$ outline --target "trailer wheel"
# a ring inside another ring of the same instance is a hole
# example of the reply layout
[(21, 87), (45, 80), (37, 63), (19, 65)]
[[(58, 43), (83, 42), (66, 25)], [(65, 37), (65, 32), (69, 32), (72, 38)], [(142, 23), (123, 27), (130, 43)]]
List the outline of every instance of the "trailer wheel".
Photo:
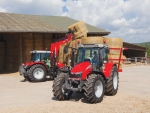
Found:
[(109, 78), (106, 83), (106, 89), (104, 90), (106, 90), (105, 94), (111, 96), (116, 95), (116, 94), (118, 90), (119, 79), (117, 67), (115, 66), (113, 66), (110, 77)]
[(65, 89), (65, 81), (67, 80), (68, 76), (68, 74), (66, 73), (60, 73), (55, 79), (53, 82), (53, 87), (52, 85), (53, 90), (51, 91), (53, 91), (53, 95), (59, 100), (65, 100), (70, 98), (73, 92), (71, 90)]
[(44, 66), (39, 64), (35, 65), (34, 65), (30, 68), (29, 73), (28, 75), (30, 80), (32, 81), (30, 82), (41, 82), (46, 80), (46, 70)]
[(104, 96), (105, 88), (104, 89), (105, 85), (104, 80), (102, 76), (100, 75), (93, 74), (89, 75), (89, 79), (88, 77), (86, 84), (85, 82), (85, 93), (84, 93), (87, 99), (90, 103), (97, 103), (102, 101)]

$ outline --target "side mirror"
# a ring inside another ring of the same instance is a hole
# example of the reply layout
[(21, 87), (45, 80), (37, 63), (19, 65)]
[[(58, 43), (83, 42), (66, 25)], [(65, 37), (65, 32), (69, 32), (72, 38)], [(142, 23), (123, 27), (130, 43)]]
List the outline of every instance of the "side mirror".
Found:
[(108, 63), (106, 62), (108, 61), (103, 61), (104, 64)]
[(105, 53), (108, 54), (110, 53), (110, 48), (109, 47), (105, 47)]

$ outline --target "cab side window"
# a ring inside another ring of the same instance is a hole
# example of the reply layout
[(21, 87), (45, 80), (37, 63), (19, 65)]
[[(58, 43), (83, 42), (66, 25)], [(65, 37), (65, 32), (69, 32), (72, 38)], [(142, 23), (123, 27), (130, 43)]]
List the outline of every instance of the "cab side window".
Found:
[(104, 61), (108, 61), (108, 58), (106, 52), (105, 54), (105, 49), (103, 48), (100, 50), (101, 58), (100, 60)]

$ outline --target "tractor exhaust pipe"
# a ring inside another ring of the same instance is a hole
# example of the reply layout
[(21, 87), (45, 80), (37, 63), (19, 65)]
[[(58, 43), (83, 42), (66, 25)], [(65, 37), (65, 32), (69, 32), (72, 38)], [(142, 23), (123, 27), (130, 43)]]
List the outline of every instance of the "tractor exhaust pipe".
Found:
[(71, 67), (74, 67), (74, 60), (75, 56), (74, 58), (75, 53), (75, 49), (73, 48), (72, 49), (71, 63)]

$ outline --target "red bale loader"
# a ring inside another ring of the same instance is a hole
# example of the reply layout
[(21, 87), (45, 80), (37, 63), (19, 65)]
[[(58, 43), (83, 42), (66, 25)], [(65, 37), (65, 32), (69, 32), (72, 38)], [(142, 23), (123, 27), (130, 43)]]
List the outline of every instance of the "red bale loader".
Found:
[(21, 76), (24, 76), (24, 78), (32, 82), (39, 82), (44, 81), (46, 80), (46, 76), (50, 76), (51, 78), (55, 78), (58, 74), (60, 69), (65, 68), (65, 64), (61, 63), (62, 62), (57, 62), (57, 58), (59, 53), (60, 46), (63, 44), (67, 43), (72, 40), (73, 36), (72, 32), (68, 32), (65, 36), (65, 37), (56, 42), (52, 43), (50, 49), (50, 51), (44, 51), (38, 50), (30, 51), (31, 55), (31, 61), (26, 62), (26, 63), (21, 65), (19, 68), (19, 72)]
[[(116, 95), (116, 94), (118, 90), (119, 77), (118, 72), (122, 72), (122, 69), (120, 69), (120, 61), (124, 59), (121, 59), (122, 51), (125, 49), (121, 48), (110, 48), (108, 47), (104, 44), (91, 44), (83, 45), (79, 44), (76, 62), (76, 64), (72, 68), (71, 70), (67, 72), (63, 71), (56, 77), (53, 83), (53, 93), (55, 97), (59, 100), (63, 100), (68, 99), (74, 91), (83, 92), (89, 103), (97, 103), (102, 101), (103, 99), (104, 94), (112, 96), (112, 95)], [(108, 56), (107, 56), (110, 51), (110, 49), (119, 50), (120, 50), (120, 57), (114, 60), (118, 60), (118, 64), (115, 64), (115, 63), (108, 60)]]

